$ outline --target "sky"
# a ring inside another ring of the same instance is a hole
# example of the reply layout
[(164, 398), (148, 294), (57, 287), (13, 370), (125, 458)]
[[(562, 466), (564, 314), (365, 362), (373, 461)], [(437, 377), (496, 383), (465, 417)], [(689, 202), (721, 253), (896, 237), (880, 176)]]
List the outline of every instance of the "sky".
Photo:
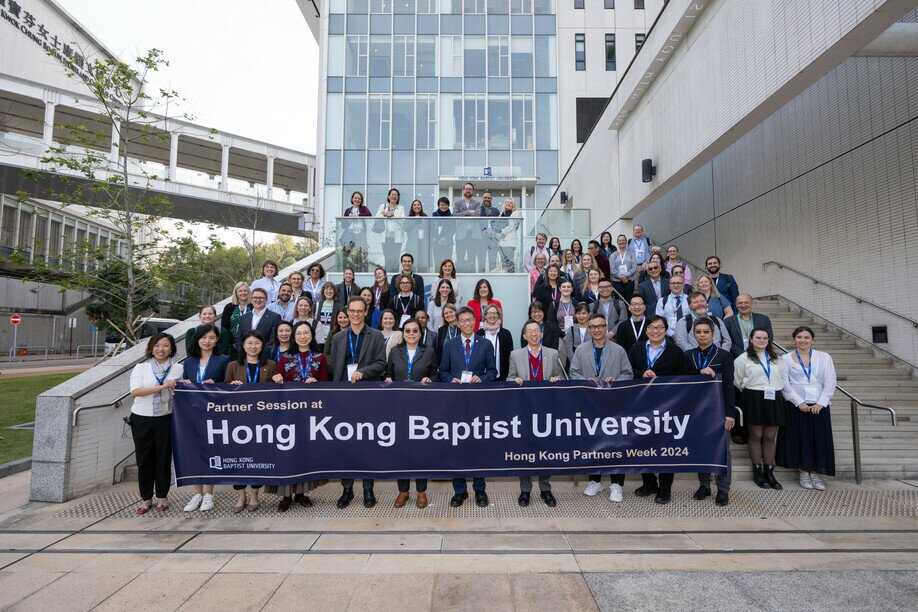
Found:
[(318, 72), (318, 47), (295, 0), (56, 0), (109, 49), (125, 60), (141, 55), (151, 48), (161, 49), (170, 65), (161, 72), (151, 92), (163, 87), (176, 90), (185, 100), (181, 111), (194, 115), (196, 123), (312, 154), (316, 153), (316, 131)]

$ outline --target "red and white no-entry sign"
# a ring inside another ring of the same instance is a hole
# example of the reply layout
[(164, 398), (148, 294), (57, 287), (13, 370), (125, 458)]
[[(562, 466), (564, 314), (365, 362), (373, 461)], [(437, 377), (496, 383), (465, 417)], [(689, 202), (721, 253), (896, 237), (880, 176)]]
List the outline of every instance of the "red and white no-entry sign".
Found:
[(17, 314), (14, 314), (10, 316), (10, 323), (14, 326), (18, 326), (21, 322), (21, 316)]

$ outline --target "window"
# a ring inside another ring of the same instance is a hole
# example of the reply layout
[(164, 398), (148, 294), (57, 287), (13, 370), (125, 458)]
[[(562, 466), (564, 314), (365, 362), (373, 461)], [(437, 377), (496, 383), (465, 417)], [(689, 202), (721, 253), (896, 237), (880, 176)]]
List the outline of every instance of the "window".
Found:
[(373, 36), (370, 41), (369, 56), (369, 76), (374, 77), (387, 77), (391, 76), (391, 52), (390, 37), (384, 36)]
[(511, 0), (510, 10), (512, 14), (532, 14), (532, 0)]
[(394, 76), (414, 76), (415, 62), (415, 47), (414, 36), (406, 35), (398, 35), (393, 37), (393, 49), (392, 53), (393, 71)]
[(575, 35), (575, 69), (578, 71), (585, 71), (585, 34), (579, 33)]
[(422, 14), (433, 14), (437, 13), (439, 9), (438, 4), (438, 0), (417, 0), (417, 13)]
[(464, 0), (464, 13), (469, 14), (485, 14), (485, 0)]
[(641, 10), (645, 8), (645, 4), (644, 0), (634, 0), (634, 8), (637, 10)]
[(577, 143), (584, 143), (594, 125), (602, 113), (608, 98), (600, 97), (602, 98), (576, 98), (576, 131)]
[(366, 100), (361, 94), (351, 96), (347, 96), (345, 100), (344, 129), (344, 136), (345, 148), (350, 149), (362, 149), (366, 148)]
[(463, 45), (461, 36), (439, 36), (440, 52), (440, 76), (445, 77), (461, 77), (463, 73)]
[(510, 64), (509, 57), (510, 42), (508, 36), (490, 36), (488, 39), (488, 76), (508, 76)]
[(464, 147), (467, 149), (484, 149), (486, 144), (485, 139), (486, 115), (484, 94), (466, 96), (463, 101), (464, 129)]
[(414, 149), (414, 134), (415, 130), (414, 119), (414, 103), (413, 96), (395, 96), (392, 102), (392, 149)]
[(416, 135), (417, 149), (436, 149), (436, 133), (437, 99), (435, 94), (431, 94), (427, 95), (419, 94), (416, 103)]
[(534, 149), (533, 132), (533, 99), (531, 95), (517, 95), (512, 97), (512, 111), (511, 140), (513, 149)]
[(369, 129), (367, 149), (389, 149), (390, 119), (390, 97), (385, 94), (383, 95), (370, 95), (368, 99), (368, 123)]
[(635, 33), (635, 52), (637, 53), (642, 46), (646, 38), (646, 34), (642, 33)]
[(530, 37), (522, 37), (516, 36), (511, 38), (511, 76), (516, 77), (529, 77), (533, 76), (533, 39)]
[(510, 0), (488, 0), (487, 12), (490, 14), (507, 15), (510, 11)]
[(346, 76), (366, 76), (368, 63), (368, 37), (364, 35), (347, 36), (346, 59)]
[(584, 0), (574, 0), (574, 8), (577, 9), (583, 9), (585, 8), (584, 3), (585, 5)]
[(483, 77), (487, 75), (487, 46), (485, 37), (481, 36), (466, 36), (464, 39), (464, 77)]
[(613, 9), (615, 8), (614, 4), (614, 0), (604, 0), (604, 8), (607, 9)]
[(392, 0), (370, 0), (370, 13), (392, 13)]
[(488, 115), (487, 119), (488, 131), (488, 149), (496, 150), (505, 150), (510, 148), (510, 102), (509, 97), (489, 95), (487, 103), (488, 105)]
[(420, 77), (431, 77), (436, 76), (436, 38), (432, 36), (422, 36), (417, 38), (416, 53), (416, 74)]
[(616, 65), (615, 40), (615, 34), (606, 34), (605, 39), (605, 47), (606, 69), (608, 71), (616, 71)]

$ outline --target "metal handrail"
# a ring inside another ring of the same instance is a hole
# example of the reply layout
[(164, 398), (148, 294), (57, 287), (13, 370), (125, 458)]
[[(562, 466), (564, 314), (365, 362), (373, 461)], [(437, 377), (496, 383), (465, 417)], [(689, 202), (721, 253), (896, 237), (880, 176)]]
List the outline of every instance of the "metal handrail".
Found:
[(13, 362), (14, 353), (20, 350), (26, 350), (26, 354), (30, 349), (43, 349), (44, 357), (44, 363), (48, 363), (48, 356), (49, 350), (47, 346), (43, 345), (20, 345), (11, 347), (8, 353), (9, 357), (8, 366), (11, 367)]
[(770, 265), (775, 265), (782, 269), (786, 269), (813, 281), (814, 284), (823, 285), (827, 287), (852, 298), (859, 304), (864, 303), (872, 306), (882, 311), (906, 321), (910, 323), (914, 328), (918, 328), (918, 321), (896, 312), (838, 287), (814, 277), (806, 273), (776, 261), (768, 261), (763, 264), (763, 270)]
[[(131, 395), (130, 390), (117, 398), (108, 402), (78, 406), (74, 411), (72, 415), (72, 427), (76, 427), (79, 413), (85, 410), (89, 410), (109, 407), (120, 408), (124, 400)], [(186, 357), (183, 357), (177, 361), (176, 364), (183, 363)]]
[(104, 352), (105, 346), (104, 342), (103, 344), (84, 344), (78, 345), (76, 351), (75, 355), (75, 359), (80, 359), (80, 354), (82, 349), (92, 349), (92, 354), (93, 358), (97, 357), (98, 351), (101, 348)]
[[(898, 419), (896, 410), (891, 407), (867, 403), (862, 401), (856, 396), (842, 387), (836, 384), (836, 390), (841, 392), (851, 400), (850, 405), (852, 425), (852, 436), (856, 483), (861, 485), (862, 479), (862, 466), (860, 449), (859, 430), (859, 423), (858, 406), (869, 409), (882, 410), (890, 413), (892, 426), (898, 427)], [(789, 353), (789, 350), (777, 342), (772, 341), (773, 345), (785, 353)]]

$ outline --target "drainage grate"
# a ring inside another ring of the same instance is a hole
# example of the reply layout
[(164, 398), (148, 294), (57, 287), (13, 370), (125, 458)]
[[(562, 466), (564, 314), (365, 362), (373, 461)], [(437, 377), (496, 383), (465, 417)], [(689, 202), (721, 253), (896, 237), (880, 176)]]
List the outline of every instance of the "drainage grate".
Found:
[[(278, 496), (264, 494), (260, 496), (261, 509), (255, 513), (245, 512), (237, 516), (243, 521), (246, 517), (275, 518), (287, 517), (320, 518), (418, 519), (431, 518), (598, 518), (737, 517), (804, 517), (823, 516), (846, 517), (908, 517), (918, 515), (918, 490), (872, 491), (844, 490), (819, 492), (797, 491), (776, 492), (752, 490), (731, 492), (730, 505), (725, 508), (716, 507), (711, 497), (702, 502), (692, 500), (692, 491), (674, 491), (670, 505), (656, 505), (651, 498), (637, 498), (627, 493), (623, 504), (611, 504), (603, 493), (591, 499), (578, 492), (554, 492), (558, 505), (552, 509), (543, 504), (535, 490), (529, 508), (521, 508), (517, 503), (517, 491), (489, 491), (490, 507), (484, 508), (475, 507), (473, 495), (460, 509), (449, 506), (452, 491), (434, 488), (428, 492), (430, 505), (422, 511), (414, 506), (414, 491), (408, 505), (400, 509), (392, 508), (396, 487), (378, 483), (376, 488), (377, 506), (369, 509), (363, 507), (359, 489), (349, 508), (341, 511), (334, 506), (341, 489), (333, 483), (309, 492), (315, 507), (307, 509), (294, 504), (285, 514), (276, 512)], [(136, 516), (134, 506), (139, 501), (135, 492), (121, 489), (90, 496), (84, 501), (53, 516), (60, 518), (102, 518), (110, 516), (125, 518)], [(217, 491), (215, 508), (207, 513), (187, 513), (188, 518), (233, 518), (232, 506), (235, 502), (235, 492)], [(170, 494), (171, 510), (153, 515), (173, 517), (183, 514), (181, 509), (191, 496), (191, 492), (184, 489)]]

